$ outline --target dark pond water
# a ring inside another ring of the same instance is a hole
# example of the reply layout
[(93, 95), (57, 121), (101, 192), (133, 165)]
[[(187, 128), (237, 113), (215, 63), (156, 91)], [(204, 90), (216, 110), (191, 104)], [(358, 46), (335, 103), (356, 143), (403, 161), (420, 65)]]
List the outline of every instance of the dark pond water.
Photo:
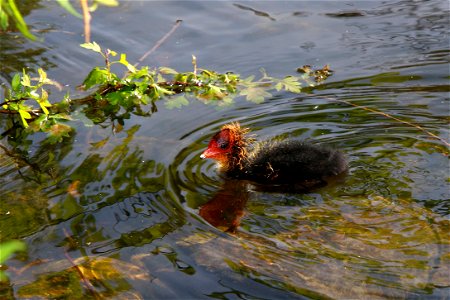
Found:
[[(170, 30), (177, 19), (183, 20), (180, 28), (142, 64), (171, 67), (181, 71), (191, 70), (191, 53), (196, 55), (200, 66), (222, 72), (232, 71), (248, 77), (263, 68), (276, 78), (294, 74), (297, 67), (307, 64), (319, 67), (329, 64), (336, 73), (324, 83), (304, 94), (279, 93), (259, 105), (238, 97), (231, 106), (195, 101), (180, 109), (168, 109), (163, 101), (157, 103), (158, 111), (149, 117), (131, 116), (117, 133), (108, 122), (97, 126), (79, 111), (71, 122), (77, 131), (58, 145), (45, 142), (45, 133), (19, 136), (4, 135), (0, 143), (1, 241), (20, 239), (26, 241), (29, 251), (7, 262), (10, 281), (1, 285), (2, 298), (35, 298), (201, 299), (388, 298), (448, 299), (450, 291), (449, 207), (449, 175), (448, 146), (423, 130), (449, 141), (449, 28), (448, 1), (359, 1), (355, 2), (295, 1), (195, 1), (123, 1), (118, 9), (102, 7), (93, 13), (92, 38), (104, 47), (128, 54), (128, 61), (136, 61)], [(238, 182), (223, 182), (212, 161), (198, 158), (213, 133), (229, 121), (240, 121), (261, 139), (272, 137), (307, 139), (341, 148), (349, 158), (350, 170), (345, 183), (338, 183), (304, 194), (263, 193)], [(51, 1), (25, 1), (20, 5), (33, 32), (45, 41), (32, 43), (13, 32), (1, 34), (1, 81), (7, 85), (16, 71), (45, 68), (49, 76), (65, 86), (65, 91), (52, 91), (55, 100), (69, 90), (73, 98), (81, 95), (77, 88), (92, 67), (104, 63), (93, 53), (77, 46), (84, 41), (82, 23)], [(212, 226), (198, 214), (201, 206), (219, 197), (241, 222), (235, 234)], [(375, 109), (420, 126), (422, 129), (346, 104), (342, 100)], [(10, 126), (7, 116), (0, 117), (2, 133)]]

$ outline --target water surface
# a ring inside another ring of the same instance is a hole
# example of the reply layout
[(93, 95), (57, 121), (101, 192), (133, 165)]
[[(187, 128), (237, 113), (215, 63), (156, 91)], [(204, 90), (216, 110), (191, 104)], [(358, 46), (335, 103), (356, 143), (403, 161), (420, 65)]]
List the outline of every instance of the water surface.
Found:
[[(29, 245), (27, 253), (7, 262), (11, 281), (2, 286), (2, 296), (21, 298), (107, 297), (147, 299), (160, 298), (247, 298), (270, 299), (315, 298), (447, 298), (450, 288), (448, 148), (445, 143), (429, 135), (427, 131), (449, 142), (448, 2), (436, 1), (421, 2), (405, 1), (310, 2), (298, 1), (192, 1), (132, 1), (121, 3), (119, 8), (99, 8), (93, 15), (92, 38), (104, 47), (128, 54), (128, 61), (136, 61), (180, 19), (184, 22), (162, 46), (142, 63), (152, 66), (168, 66), (181, 71), (191, 70), (191, 53), (196, 55), (200, 66), (222, 72), (232, 71), (246, 76), (259, 73), (260, 67), (276, 78), (294, 74), (297, 67), (307, 64), (320, 68), (329, 63), (335, 74), (322, 84), (299, 95), (281, 92), (259, 105), (238, 97), (232, 105), (194, 101), (179, 109), (168, 109), (163, 100), (157, 103), (158, 111), (148, 117), (130, 116), (119, 131), (109, 121), (96, 125), (79, 110), (71, 123), (77, 131), (60, 144), (48, 144), (44, 134), (22, 135), (5, 134), (0, 143), (1, 240), (22, 239)], [(261, 140), (272, 137), (299, 139), (335, 146), (346, 153), (351, 167), (345, 182), (333, 184), (305, 194), (263, 193), (243, 183), (229, 182), (219, 175), (213, 162), (199, 157), (213, 133), (229, 121), (239, 121)], [(67, 90), (51, 92), (56, 99), (69, 90), (73, 98), (82, 93), (76, 89), (93, 66), (104, 63), (96, 55), (77, 46), (83, 42), (81, 21), (69, 15), (54, 2), (34, 2), (27, 6), (26, 20), (43, 42), (29, 42), (13, 31), (1, 35), (1, 80), (6, 85), (17, 71), (42, 67)], [(226, 227), (200, 216), (201, 209), (212, 202), (228, 205), (238, 225), (235, 233), (225, 232)], [(375, 109), (422, 128), (368, 111), (359, 107)], [(9, 127), (8, 117), (0, 117), (2, 133)]]

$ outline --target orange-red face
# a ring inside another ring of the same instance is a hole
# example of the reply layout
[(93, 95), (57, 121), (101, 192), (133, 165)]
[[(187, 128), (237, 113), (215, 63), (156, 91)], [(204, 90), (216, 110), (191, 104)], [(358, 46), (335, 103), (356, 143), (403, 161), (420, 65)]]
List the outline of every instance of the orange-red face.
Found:
[(207, 158), (211, 158), (223, 162), (228, 159), (228, 155), (231, 151), (234, 142), (234, 138), (231, 133), (230, 129), (222, 129), (221, 131), (214, 135), (210, 141), (206, 150), (200, 156), (202, 159)]

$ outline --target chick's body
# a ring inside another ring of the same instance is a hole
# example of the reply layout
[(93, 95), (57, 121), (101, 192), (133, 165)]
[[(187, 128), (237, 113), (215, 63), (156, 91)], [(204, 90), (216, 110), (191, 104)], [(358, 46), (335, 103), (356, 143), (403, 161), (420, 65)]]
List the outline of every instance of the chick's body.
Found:
[(313, 145), (301, 141), (291, 140), (289, 141), (270, 141), (259, 143), (249, 154), (247, 158), (244, 162), (241, 170), (237, 168), (226, 171), (227, 176), (245, 179), (261, 183), (270, 183), (277, 184), (298, 182), (303, 180), (322, 179), (340, 174), (346, 170), (346, 162), (342, 153), (336, 150), (325, 147)]
[(238, 123), (224, 125), (221, 130), (212, 137), (207, 149), (202, 153), (201, 158), (212, 158), (218, 161), (220, 169), (230, 178), (247, 180), (264, 185), (297, 185), (297, 190), (306, 189), (326, 183), (326, 179), (346, 172), (347, 168), (347, 162), (342, 152), (328, 147), (315, 145), (302, 141), (294, 140), (280, 141), (274, 140), (263, 142), (255, 143), (246, 136), (248, 129), (242, 129)]

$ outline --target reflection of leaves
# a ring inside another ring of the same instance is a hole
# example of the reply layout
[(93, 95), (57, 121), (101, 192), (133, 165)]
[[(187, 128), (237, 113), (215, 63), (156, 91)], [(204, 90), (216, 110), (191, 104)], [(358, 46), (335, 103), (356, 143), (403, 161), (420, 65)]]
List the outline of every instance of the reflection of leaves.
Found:
[(48, 142), (51, 143), (58, 143), (62, 141), (64, 137), (69, 137), (70, 135), (69, 136), (70, 132), (74, 129), (72, 127), (65, 124), (59, 123), (58, 123), (51, 126), (49, 132), (49, 137)]
[(175, 96), (177, 97), (172, 97), (166, 100), (165, 103), (166, 107), (169, 109), (177, 108), (181, 108), (183, 106), (187, 106), (189, 103), (188, 99), (184, 96)]
[[(138, 280), (147, 281), (151, 280), (150, 275), (146, 271), (135, 265), (116, 259), (105, 257), (83, 257), (73, 261), (74, 266), (67, 260), (62, 261), (50, 262), (38, 266), (38, 270), (29, 270), (35, 273), (40, 274), (35, 281), (19, 288), (18, 295), (25, 298), (33, 297), (56, 298), (89, 298), (93, 295), (97, 298), (111, 297), (126, 298), (126, 292), (131, 289), (131, 285), (128, 280)], [(88, 291), (86, 288), (85, 283), (87, 283)]]
[(240, 93), (241, 95), (246, 96), (247, 100), (258, 104), (264, 102), (264, 99), (273, 96), (268, 92), (267, 92), (265, 88), (259, 87), (248, 87), (250, 88), (243, 89)]

